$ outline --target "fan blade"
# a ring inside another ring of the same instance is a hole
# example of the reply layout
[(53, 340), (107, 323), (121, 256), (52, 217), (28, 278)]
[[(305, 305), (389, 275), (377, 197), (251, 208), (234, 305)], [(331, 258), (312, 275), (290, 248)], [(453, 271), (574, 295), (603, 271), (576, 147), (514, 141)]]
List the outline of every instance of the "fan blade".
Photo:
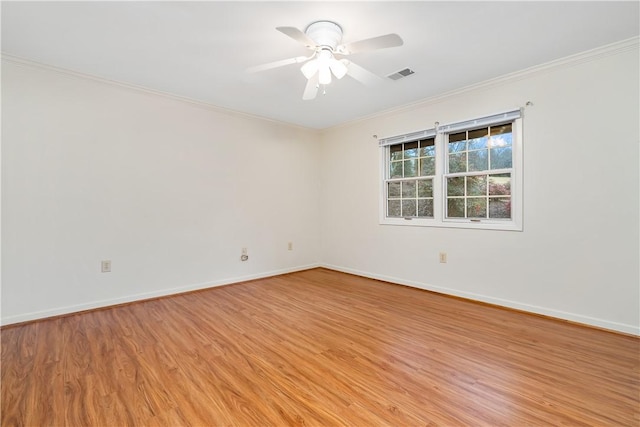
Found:
[(388, 34), (382, 36), (366, 39), (354, 42), (338, 47), (338, 53), (345, 55), (386, 48), (395, 47), (403, 45), (403, 40), (396, 34)]
[(308, 79), (303, 95), (302, 100), (311, 100), (315, 98), (317, 94), (319, 85), (318, 74), (317, 72), (312, 78)]
[(247, 68), (246, 72), (251, 73), (259, 72), (292, 64), (305, 62), (313, 57), (313, 55), (308, 57), (302, 56), (272, 62)]
[(353, 78), (363, 84), (369, 86), (379, 84), (384, 81), (382, 78), (360, 66), (352, 62), (343, 59), (344, 62), (348, 69), (347, 75), (351, 76)]
[(316, 45), (314, 41), (310, 38), (303, 32), (297, 28), (293, 27), (276, 27), (276, 31), (277, 30), (295, 40), (301, 43), (310, 49), (315, 49)]
[(332, 73), (339, 79), (343, 78), (346, 74), (348, 70), (345, 64), (342, 62), (332, 57), (329, 63), (329, 67), (330, 67)]

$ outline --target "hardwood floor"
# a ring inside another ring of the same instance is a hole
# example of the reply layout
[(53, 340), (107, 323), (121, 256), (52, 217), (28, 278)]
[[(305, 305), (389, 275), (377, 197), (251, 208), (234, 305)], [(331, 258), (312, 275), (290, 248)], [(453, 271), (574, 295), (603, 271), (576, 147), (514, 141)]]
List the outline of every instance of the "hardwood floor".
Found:
[(1, 329), (1, 426), (72, 426), (181, 425), (232, 426), (303, 425), (309, 426), (540, 425), (640, 425), (640, 339), (447, 297), (423, 291), (321, 269), (313, 270)]

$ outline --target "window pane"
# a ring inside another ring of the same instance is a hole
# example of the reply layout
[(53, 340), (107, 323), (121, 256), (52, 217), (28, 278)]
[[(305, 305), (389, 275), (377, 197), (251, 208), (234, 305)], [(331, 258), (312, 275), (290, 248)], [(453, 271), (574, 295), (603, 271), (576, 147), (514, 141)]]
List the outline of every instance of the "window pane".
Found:
[(399, 198), (401, 193), (401, 186), (400, 182), (391, 182), (393, 183), (388, 183), (388, 197), (391, 198), (395, 198), (395, 197)]
[(467, 218), (486, 218), (487, 199), (483, 197), (484, 198), (467, 198)]
[(465, 206), (464, 199), (460, 198), (453, 199), (449, 198), (447, 201), (447, 217), (454, 218), (465, 218)]
[(508, 134), (503, 134), (496, 136), (492, 136), (490, 140), (490, 145), (493, 146), (509, 146), (513, 145), (513, 134), (511, 133), (506, 133)]
[(391, 162), (390, 165), (390, 178), (401, 178), (402, 176), (403, 170), (402, 165), (403, 167), (402, 161), (397, 161), (399, 162)]
[(468, 149), (471, 150), (482, 149), (487, 147), (488, 140), (489, 130), (488, 128), (478, 129), (469, 131), (468, 140)]
[(423, 176), (428, 176), (435, 175), (435, 158), (433, 157), (428, 157), (426, 158), (421, 158), (420, 161), (420, 175)]
[(449, 155), (449, 172), (451, 173), (462, 172), (466, 172), (467, 170), (466, 166), (467, 154), (466, 152), (454, 154)]
[(491, 136), (496, 135), (508, 133), (512, 133), (512, 123), (507, 123), (507, 124), (496, 126), (492, 126), (491, 129)]
[(469, 171), (483, 171), (488, 169), (488, 154), (487, 150), (481, 150), (479, 151), (471, 151), (468, 153), (469, 165)]
[(404, 159), (417, 157), (418, 153), (418, 142), (416, 141), (414, 142), (404, 144)]
[(492, 127), (491, 130), (491, 137), (489, 141), (489, 147), (493, 148), (510, 147), (513, 145), (513, 133), (511, 133), (511, 123), (505, 125)]
[(402, 197), (405, 198), (416, 198), (416, 182), (414, 181), (403, 181), (402, 184)]
[(432, 180), (421, 180), (419, 181), (418, 182), (418, 187), (417, 189), (418, 193), (418, 197), (433, 197), (433, 184)]
[(431, 138), (420, 141), (420, 145), (419, 156), (423, 157), (430, 156), (435, 156), (435, 140), (434, 138)]
[(449, 153), (458, 152), (466, 150), (466, 132), (460, 132), (458, 133), (450, 134), (448, 140), (448, 149)]
[(511, 174), (496, 174), (489, 176), (489, 195), (511, 195)]
[(489, 218), (511, 218), (511, 198), (489, 198)]
[(464, 186), (465, 184), (464, 177), (454, 177), (452, 178), (447, 178), (447, 196), (464, 196), (464, 192), (465, 190)]
[(448, 139), (450, 144), (451, 143), (458, 142), (462, 141), (462, 142), (466, 141), (467, 137), (466, 131), (461, 131), (463, 132), (454, 133), (450, 134)]
[(417, 176), (418, 170), (418, 160), (416, 159), (412, 159), (410, 160), (405, 160), (404, 163), (404, 177), (413, 177)]
[(486, 194), (487, 186), (486, 188), (487, 176), (485, 175), (481, 176), (471, 176), (467, 177), (467, 196), (485, 196)]
[(402, 200), (402, 215), (403, 217), (407, 217), (416, 216), (416, 201), (417, 200), (414, 199), (410, 200)]
[(466, 150), (466, 141), (462, 141), (460, 142), (450, 142), (448, 145), (449, 153), (461, 152)]
[(395, 160), (402, 160), (402, 144), (398, 144), (396, 145), (392, 145), (389, 147), (390, 153), (390, 160), (394, 161)]
[(418, 199), (418, 211), (417, 216), (422, 217), (433, 217), (433, 200), (431, 199)]
[(486, 126), (485, 128), (481, 128), (468, 131), (468, 138), (469, 140), (481, 138), (486, 137), (489, 135), (489, 130)]
[(397, 217), (401, 216), (401, 201), (399, 200), (389, 200), (388, 203), (388, 212), (387, 216), (392, 217)]
[(505, 147), (493, 148), (490, 150), (491, 162), (491, 169), (497, 169), (512, 168), (512, 148), (509, 146)]

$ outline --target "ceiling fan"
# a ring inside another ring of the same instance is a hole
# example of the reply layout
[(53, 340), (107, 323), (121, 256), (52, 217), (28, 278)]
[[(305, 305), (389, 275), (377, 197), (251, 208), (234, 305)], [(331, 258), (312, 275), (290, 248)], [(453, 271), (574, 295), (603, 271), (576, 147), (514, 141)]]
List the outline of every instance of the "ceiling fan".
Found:
[(326, 85), (330, 83), (333, 76), (339, 79), (347, 75), (364, 84), (369, 85), (382, 81), (380, 77), (345, 58), (352, 54), (385, 48), (401, 46), (404, 41), (396, 34), (389, 34), (344, 44), (342, 44), (342, 29), (337, 23), (330, 21), (316, 21), (309, 25), (304, 32), (294, 27), (279, 27), (275, 29), (303, 44), (306, 48), (313, 51), (309, 56), (300, 56), (251, 67), (246, 71), (251, 72), (258, 72), (292, 64), (304, 63), (300, 70), (308, 80), (303, 95), (303, 100), (310, 100), (316, 97), (320, 85)]

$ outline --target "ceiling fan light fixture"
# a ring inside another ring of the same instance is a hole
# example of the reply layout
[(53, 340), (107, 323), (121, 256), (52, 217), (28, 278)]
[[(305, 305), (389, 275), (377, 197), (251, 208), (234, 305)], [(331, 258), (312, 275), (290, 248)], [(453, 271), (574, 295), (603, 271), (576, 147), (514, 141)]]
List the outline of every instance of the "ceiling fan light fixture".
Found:
[(314, 60), (309, 61), (302, 66), (301, 69), (302, 74), (308, 79), (311, 79), (318, 71), (318, 61), (314, 59)]
[(330, 84), (332, 79), (331, 72), (330, 68), (331, 62), (334, 58), (330, 50), (326, 49), (322, 49), (318, 54), (316, 60), (318, 64), (319, 79), (319, 83), (325, 85)]
[(339, 61), (334, 58), (333, 57), (329, 64), (331, 71), (334, 75), (336, 78), (340, 79), (346, 75), (348, 70), (345, 64), (341, 61)]
[(373, 73), (345, 59), (336, 59), (334, 55), (341, 57), (363, 52), (386, 48), (401, 46), (404, 41), (396, 34), (388, 34), (358, 41), (342, 44), (342, 29), (337, 23), (330, 21), (315, 21), (308, 26), (304, 32), (295, 27), (284, 26), (275, 28), (276, 30), (298, 42), (313, 52), (309, 57), (299, 56), (248, 68), (248, 72), (263, 71), (291, 64), (305, 62), (299, 69), (307, 80), (303, 96), (304, 100), (315, 99), (320, 84), (324, 86), (331, 83), (333, 77), (340, 79), (347, 74), (358, 82), (366, 85), (379, 83), (382, 79)]
[(327, 85), (331, 83), (332, 78), (331, 77), (331, 71), (328, 65), (323, 65), (325, 66), (321, 66), (318, 70), (319, 76), (319, 83), (323, 85)]

